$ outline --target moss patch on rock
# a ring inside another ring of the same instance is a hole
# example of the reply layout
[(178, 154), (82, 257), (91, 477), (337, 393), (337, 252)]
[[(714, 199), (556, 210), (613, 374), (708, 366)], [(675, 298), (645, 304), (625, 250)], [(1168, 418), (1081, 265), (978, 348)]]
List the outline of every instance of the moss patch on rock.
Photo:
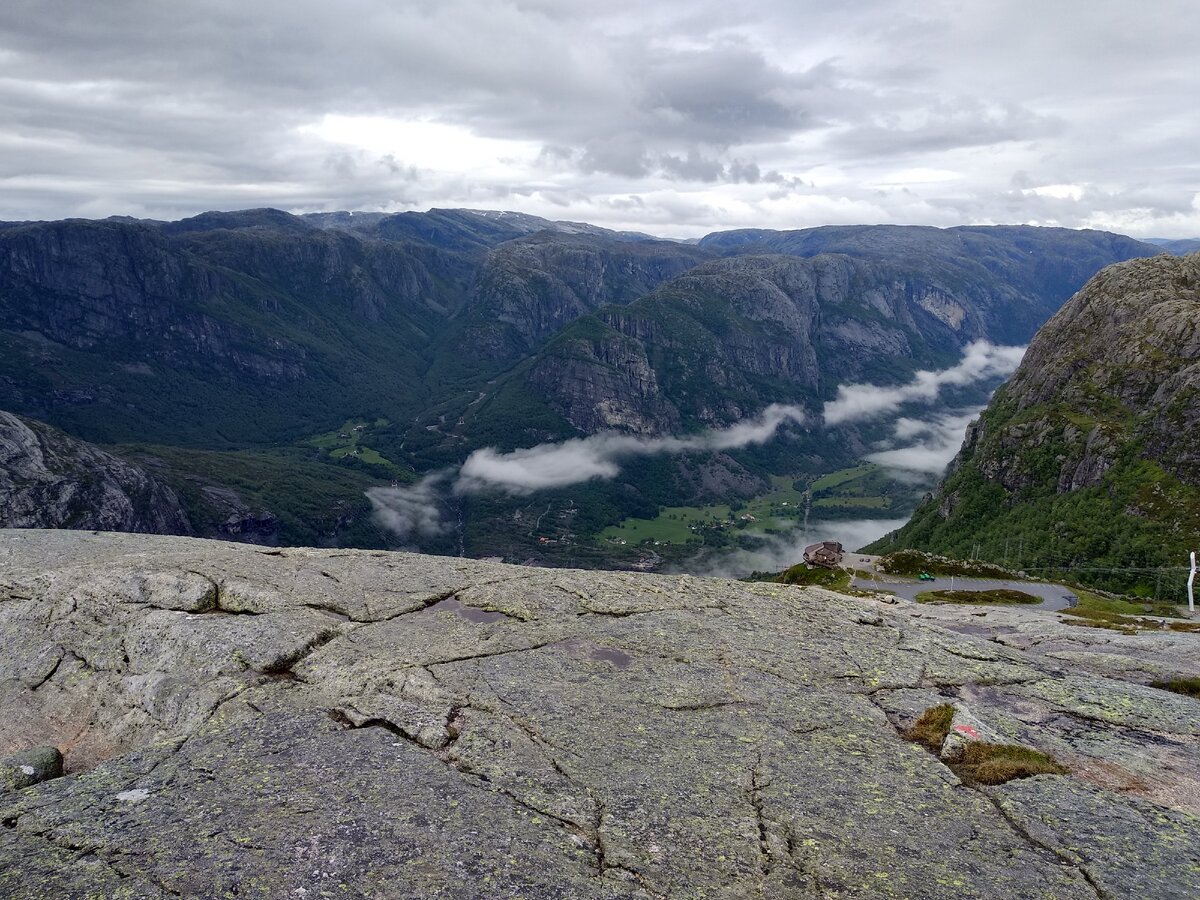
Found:
[[(972, 784), (996, 785), (1017, 779), (1046, 774), (1066, 775), (1069, 770), (1052, 757), (1040, 751), (1018, 745), (973, 741), (967, 744), (960, 760), (946, 763), (964, 782)], [(927, 709), (905, 733), (907, 738), (921, 745), (938, 756), (952, 727), (955, 711), (954, 704), (942, 704)]]
[(996, 605), (1038, 604), (1042, 602), (1042, 598), (1022, 591), (1006, 589), (979, 591), (943, 589), (918, 593), (915, 598), (918, 603), (944, 603)]
[(1200, 632), (1200, 623), (1190, 622), (1165, 622), (1158, 619), (1132, 616), (1101, 609), (1075, 607), (1069, 610), (1064, 610), (1064, 624), (1100, 628), (1130, 635), (1145, 631), (1160, 631), (1167, 630), (1179, 632)]

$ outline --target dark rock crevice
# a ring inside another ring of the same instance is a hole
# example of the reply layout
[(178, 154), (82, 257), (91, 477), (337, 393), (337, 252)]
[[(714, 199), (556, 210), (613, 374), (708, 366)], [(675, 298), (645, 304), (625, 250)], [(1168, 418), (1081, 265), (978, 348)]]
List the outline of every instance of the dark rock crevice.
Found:
[(294, 668), (318, 650), (339, 637), (343, 636), (343, 632), (337, 629), (331, 628), (322, 631), (299, 647), (280, 656), (270, 662), (262, 668), (261, 673), (265, 675), (279, 675), (292, 672)]
[[(536, 816), (544, 816), (593, 847), (593, 855), (602, 863), (603, 853), (598, 837), (598, 825), (589, 829), (554, 812), (531, 802), (495, 782), (486, 774), (472, 770), (462, 759), (454, 756), (448, 749), (453, 746), (454, 740), (438, 751), (422, 743), (401, 726), (385, 718), (379, 717), (353, 717), (340, 707), (328, 710), (329, 718), (348, 730), (380, 728), (439, 760), (478, 788), (504, 797), (516, 805)], [(456, 722), (455, 742), (463, 726), (462, 712), (465, 707), (452, 707), (453, 713), (447, 720)]]
[(69, 652), (59, 646), (57, 658), (51, 667), (45, 674), (40, 677), (38, 681), (30, 686), (30, 691), (36, 691), (44, 685), (51, 681)]
[(764, 780), (762, 773), (762, 757), (760, 751), (748, 772), (749, 783), (747, 793), (757, 830), (758, 840), (759, 866), (764, 876), (770, 874), (773, 862), (762, 790), (769, 783), (769, 779)]
[(494, 651), (487, 651), (446, 658), (426, 660), (416, 664), (412, 667), (424, 667), (439, 666), (492, 658), (534, 651), (563, 642), (561, 638), (556, 638), (538, 642), (526, 646)]
[(1051, 854), (1065, 866), (1077, 872), (1088, 885), (1099, 900), (1118, 900), (1114, 896), (1100, 886), (1095, 877), (1079, 859), (1073, 857), (1069, 850), (1044, 842), (1038, 838), (1005, 808), (1003, 801), (992, 792), (980, 786), (963, 784), (968, 789), (973, 790), (988, 800), (996, 810), (999, 816), (1012, 830), (1017, 835), (1034, 849)]

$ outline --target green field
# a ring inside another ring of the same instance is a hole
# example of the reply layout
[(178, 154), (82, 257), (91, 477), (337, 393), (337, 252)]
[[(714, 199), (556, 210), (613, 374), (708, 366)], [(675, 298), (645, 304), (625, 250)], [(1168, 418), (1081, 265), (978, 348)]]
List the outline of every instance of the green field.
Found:
[(636, 544), (648, 540), (682, 544), (699, 537), (688, 526), (695, 525), (715, 524), (729, 519), (729, 506), (711, 506), (707, 507), (667, 507), (654, 519), (628, 518), (618, 525), (608, 527), (600, 533), (600, 540), (612, 542), (624, 541), (628, 544)]
[(857, 510), (891, 510), (895, 504), (892, 496), (903, 493), (887, 471), (874, 464), (865, 464), (825, 475), (811, 483), (814, 507), (828, 513), (841, 513), (843, 517)]
[(809, 483), (806, 475), (774, 475), (770, 477), (772, 490), (741, 503), (683, 507), (665, 507), (655, 518), (628, 518), (601, 531), (597, 538), (602, 542), (632, 545), (647, 541), (671, 544), (703, 541), (706, 529), (736, 530), (751, 534), (765, 534), (768, 529), (782, 529), (796, 525), (804, 518), (805, 491), (796, 489), (808, 483), (813, 494), (812, 505), (826, 514), (842, 512), (844, 516), (892, 509), (892, 498), (884, 493), (894, 490), (894, 483), (884, 470), (873, 464), (864, 464), (824, 475)]
[(889, 499), (881, 496), (850, 497), (840, 496), (838, 497), (822, 497), (814, 500), (813, 506), (819, 508), (831, 508), (844, 507), (871, 509), (887, 509), (891, 505)]
[(828, 474), (812, 482), (811, 487), (814, 493), (831, 490), (867, 476), (877, 471), (879, 467), (873, 464), (866, 464)]
[(321, 434), (307, 440), (304, 444), (321, 449), (330, 459), (337, 460), (353, 457), (369, 465), (378, 466), (393, 474), (398, 474), (409, 471), (397, 465), (363, 442), (368, 439), (373, 429), (386, 427), (390, 424), (389, 420), (381, 418), (373, 422), (363, 419), (348, 419), (339, 429)]

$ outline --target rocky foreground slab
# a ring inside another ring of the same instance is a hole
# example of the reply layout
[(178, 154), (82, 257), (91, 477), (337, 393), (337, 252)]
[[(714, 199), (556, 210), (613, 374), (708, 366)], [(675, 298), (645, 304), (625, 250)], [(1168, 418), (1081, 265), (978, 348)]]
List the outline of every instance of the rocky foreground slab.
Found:
[[(175, 537), (7, 530), (0, 539), (0, 757), (55, 746), (64, 754), (66, 775), (0, 794), (0, 897), (789, 898), (1194, 898), (1200, 895), (1199, 702), (1147, 686), (1155, 677), (1196, 674), (1200, 634), (1122, 635), (1063, 625), (1053, 613), (1026, 610), (964, 611), (897, 606), (810, 589), (693, 578), (529, 569), (409, 554), (256, 548)], [(906, 738), (907, 728), (925, 708), (947, 703), (999, 738), (1051, 753), (1071, 774), (1030, 777), (995, 786), (964, 783), (939, 757)]]

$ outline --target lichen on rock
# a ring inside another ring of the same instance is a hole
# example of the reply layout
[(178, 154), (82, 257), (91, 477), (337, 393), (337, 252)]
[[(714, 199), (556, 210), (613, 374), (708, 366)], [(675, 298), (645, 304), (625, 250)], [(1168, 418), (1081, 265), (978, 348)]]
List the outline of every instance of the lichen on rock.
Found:
[[(412, 554), (255, 548), (181, 538), (60, 532), (0, 531), (0, 638), (13, 650), (0, 658), (0, 753), (46, 743), (63, 748), (67, 775), (0, 796), (0, 896), (319, 896), (595, 898), (756, 897), (1088, 898), (1111, 896), (1191, 897), (1200, 894), (1196, 781), (1198, 727), (1180, 712), (1195, 701), (1139, 683), (1152, 659), (1160, 678), (1189, 654), (1195, 634), (1165, 634), (1118, 666), (1075, 630), (1034, 609), (989, 610), (983, 620), (959, 609), (895, 606), (811, 588), (697, 578), (531, 569)], [(965, 786), (953, 769), (904, 737), (922, 711), (940, 703), (968, 711), (993, 743), (1037, 747), (1066, 763), (1071, 775), (1041, 775), (1006, 784)], [(1155, 847), (1152, 873), (1129, 864), (1130, 847)]]

